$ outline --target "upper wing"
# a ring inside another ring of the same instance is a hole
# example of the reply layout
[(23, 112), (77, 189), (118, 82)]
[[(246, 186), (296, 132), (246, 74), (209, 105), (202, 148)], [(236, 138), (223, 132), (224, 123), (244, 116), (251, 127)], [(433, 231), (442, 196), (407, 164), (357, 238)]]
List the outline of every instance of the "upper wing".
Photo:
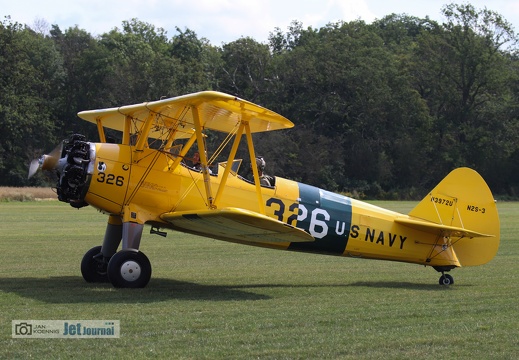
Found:
[(300, 229), (261, 214), (243, 209), (235, 208), (224, 208), (216, 210), (208, 210), (181, 212), (174, 212), (161, 215), (161, 219), (170, 223), (176, 228), (180, 230), (199, 235), (223, 240), (259, 243), (302, 242), (310, 242), (315, 240), (311, 235)]
[(233, 131), (242, 120), (248, 120), (251, 133), (275, 130), (293, 127), (293, 123), (284, 117), (272, 111), (250, 102), (225, 93), (210, 91), (205, 91), (157, 101), (106, 109), (83, 111), (78, 113), (78, 117), (93, 123), (101, 121), (103, 126), (112, 129), (123, 131), (125, 127), (125, 120), (128, 116), (134, 121), (136, 129), (140, 129), (142, 125), (150, 116), (154, 117), (154, 123), (148, 136), (159, 139), (168, 130), (174, 127), (179, 131), (177, 137), (188, 137), (193, 133), (194, 123), (193, 117), (196, 116), (193, 111), (196, 107), (203, 128), (229, 133)]

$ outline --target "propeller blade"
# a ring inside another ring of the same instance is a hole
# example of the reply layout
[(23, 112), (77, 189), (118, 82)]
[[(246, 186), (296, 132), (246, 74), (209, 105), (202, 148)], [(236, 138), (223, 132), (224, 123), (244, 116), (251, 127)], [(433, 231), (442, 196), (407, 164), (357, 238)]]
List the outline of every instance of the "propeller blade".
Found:
[(43, 170), (52, 170), (56, 168), (60, 159), (63, 148), (63, 142), (56, 147), (48, 154), (43, 156), (39, 159), (35, 159), (31, 161), (29, 168), (28, 179), (35, 175), (40, 168)]
[(42, 170), (51, 170), (55, 169), (57, 165), (61, 155), (63, 146), (63, 143), (61, 143), (51, 151), (48, 155), (44, 155), (43, 157)]
[(63, 148), (63, 142), (62, 142), (54, 148), (48, 155), (59, 159), (61, 156), (61, 155)]
[(29, 168), (28, 179), (35, 175), (38, 170), (40, 166), (40, 161), (37, 159), (33, 159), (35, 160), (32, 160)]

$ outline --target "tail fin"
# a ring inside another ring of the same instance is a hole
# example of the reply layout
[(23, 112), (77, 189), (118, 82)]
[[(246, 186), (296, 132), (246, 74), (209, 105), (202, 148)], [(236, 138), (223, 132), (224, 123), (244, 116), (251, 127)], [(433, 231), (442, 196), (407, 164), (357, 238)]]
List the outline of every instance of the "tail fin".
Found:
[(500, 225), (498, 211), (492, 194), (483, 178), (474, 170), (467, 168), (458, 168), (451, 172), (408, 214), (410, 217), (428, 221), (436, 224), (464, 229), (475, 237), (465, 237), (454, 243), (453, 247), (461, 266), (472, 266), (484, 264), (490, 261), (497, 252), (500, 240)]

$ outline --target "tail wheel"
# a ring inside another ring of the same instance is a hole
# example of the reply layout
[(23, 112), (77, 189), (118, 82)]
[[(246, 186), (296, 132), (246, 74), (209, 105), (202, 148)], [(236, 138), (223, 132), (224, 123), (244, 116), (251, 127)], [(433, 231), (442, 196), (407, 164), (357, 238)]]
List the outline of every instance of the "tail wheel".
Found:
[(114, 287), (127, 288), (142, 288), (147, 285), (151, 277), (151, 265), (149, 260), (145, 254), (135, 249), (124, 249), (113, 255), (108, 264), (107, 272), (108, 278)]
[(81, 272), (83, 277), (85, 281), (93, 283), (106, 282), (108, 281), (107, 272), (107, 263), (104, 259), (101, 252), (101, 246), (96, 246), (88, 251), (84, 256), (81, 262)]
[(454, 280), (452, 276), (448, 274), (442, 274), (442, 275), (439, 280), (439, 284), (449, 286), (447, 285), (452, 285), (454, 284)]

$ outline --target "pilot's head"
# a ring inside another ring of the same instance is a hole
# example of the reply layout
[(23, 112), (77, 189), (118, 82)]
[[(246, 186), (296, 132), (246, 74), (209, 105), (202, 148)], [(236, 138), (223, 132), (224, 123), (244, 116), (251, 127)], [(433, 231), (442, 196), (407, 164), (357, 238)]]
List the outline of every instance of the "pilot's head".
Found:
[(257, 157), (256, 160), (256, 164), (259, 171), (263, 172), (265, 168), (266, 162), (265, 164), (265, 160), (261, 157)]

